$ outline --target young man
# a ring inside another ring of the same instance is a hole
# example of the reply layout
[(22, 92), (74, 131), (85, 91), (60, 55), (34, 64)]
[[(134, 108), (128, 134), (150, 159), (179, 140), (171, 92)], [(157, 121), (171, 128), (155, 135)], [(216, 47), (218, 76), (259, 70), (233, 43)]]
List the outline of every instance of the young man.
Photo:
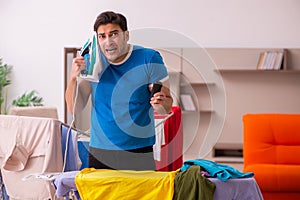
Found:
[[(155, 142), (154, 110), (161, 114), (165, 114), (171, 111), (173, 101), (170, 93), (168, 75), (166, 68), (160, 55), (157, 51), (139, 46), (128, 44), (129, 39), (129, 35), (126, 18), (121, 14), (108, 11), (100, 14), (97, 18), (94, 24), (94, 31), (97, 33), (99, 46), (107, 64), (99, 75), (99, 82), (90, 82), (82, 79), (77, 83), (76, 81), (85, 62), (83, 57), (78, 57), (73, 60), (69, 83), (66, 92), (66, 100), (69, 112), (73, 113), (74, 99), (76, 95), (76, 84), (78, 84), (78, 92), (76, 102), (75, 113), (84, 107), (90, 95), (92, 100), (89, 154), (89, 167), (99, 168), (120, 169), (145, 170), (155, 170), (155, 165), (152, 146)], [(159, 80), (163, 85), (160, 92), (155, 93), (153, 97), (150, 96), (153, 83)]]

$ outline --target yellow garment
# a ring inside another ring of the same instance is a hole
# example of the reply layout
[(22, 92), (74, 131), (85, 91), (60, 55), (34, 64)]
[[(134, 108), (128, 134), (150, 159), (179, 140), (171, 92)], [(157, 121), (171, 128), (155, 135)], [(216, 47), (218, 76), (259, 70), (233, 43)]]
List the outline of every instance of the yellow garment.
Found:
[(76, 175), (75, 180), (76, 186), (82, 200), (158, 200), (156, 199), (172, 200), (174, 192), (174, 179), (177, 171), (166, 172), (146, 171), (122, 170), (98, 169), (90, 168), (86, 168), (81, 171)]

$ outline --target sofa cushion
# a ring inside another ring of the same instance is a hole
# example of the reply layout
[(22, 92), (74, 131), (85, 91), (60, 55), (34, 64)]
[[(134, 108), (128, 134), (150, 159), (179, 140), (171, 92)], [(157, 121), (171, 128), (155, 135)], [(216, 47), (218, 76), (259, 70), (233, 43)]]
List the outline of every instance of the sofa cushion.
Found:
[(263, 188), (263, 192), (264, 191), (297, 192), (300, 191), (300, 165), (292, 165), (272, 164), (251, 164), (253, 165), (249, 165), (245, 166), (244, 171), (247, 172), (254, 172), (254, 177), (256, 180), (260, 188)]
[(300, 165), (300, 157), (295, 155), (297, 155), (300, 153), (300, 114), (247, 114), (243, 116), (244, 128), (244, 165), (246, 166), (249, 164), (281, 164)]

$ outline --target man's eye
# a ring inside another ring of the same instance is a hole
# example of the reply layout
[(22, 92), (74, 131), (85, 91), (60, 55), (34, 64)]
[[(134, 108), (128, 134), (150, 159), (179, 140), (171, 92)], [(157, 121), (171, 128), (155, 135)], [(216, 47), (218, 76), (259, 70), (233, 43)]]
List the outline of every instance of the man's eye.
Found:
[(98, 38), (100, 39), (104, 39), (106, 37), (103, 35), (99, 35)]

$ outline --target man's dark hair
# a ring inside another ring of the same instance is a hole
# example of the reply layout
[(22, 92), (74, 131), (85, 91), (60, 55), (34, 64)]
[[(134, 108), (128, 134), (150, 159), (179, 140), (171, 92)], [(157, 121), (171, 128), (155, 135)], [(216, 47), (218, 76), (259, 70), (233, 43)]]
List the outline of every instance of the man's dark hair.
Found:
[(113, 24), (119, 25), (122, 30), (123, 31), (127, 31), (127, 21), (125, 17), (122, 14), (113, 12), (111, 11), (106, 11), (97, 16), (96, 20), (94, 24), (94, 31), (98, 32), (97, 31), (97, 30), (100, 25)]

